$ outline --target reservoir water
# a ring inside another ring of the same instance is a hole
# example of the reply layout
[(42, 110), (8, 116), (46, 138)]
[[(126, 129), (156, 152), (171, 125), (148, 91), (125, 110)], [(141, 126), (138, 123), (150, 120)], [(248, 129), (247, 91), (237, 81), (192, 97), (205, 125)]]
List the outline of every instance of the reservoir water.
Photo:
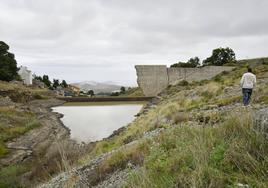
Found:
[(125, 126), (134, 120), (135, 116), (141, 109), (143, 105), (142, 103), (118, 103), (113, 102), (109, 103), (67, 103), (63, 106), (54, 107), (53, 111), (63, 114), (65, 116), (61, 119), (63, 124), (71, 130), (71, 138), (72, 138), (78, 141), (89, 142), (96, 141), (100, 140), (109, 136), (116, 130), (123, 126)]

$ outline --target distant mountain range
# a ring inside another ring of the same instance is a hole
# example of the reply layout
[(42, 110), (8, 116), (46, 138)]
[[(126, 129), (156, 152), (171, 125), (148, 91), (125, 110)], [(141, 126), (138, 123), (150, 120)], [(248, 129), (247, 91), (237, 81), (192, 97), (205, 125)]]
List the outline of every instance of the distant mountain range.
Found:
[(93, 90), (95, 94), (102, 93), (112, 93), (114, 91), (121, 90), (119, 89), (123, 86), (121, 85), (119, 85), (113, 82), (102, 82), (88, 81), (85, 81), (81, 82), (73, 83), (71, 84), (80, 87), (81, 90), (86, 91)]

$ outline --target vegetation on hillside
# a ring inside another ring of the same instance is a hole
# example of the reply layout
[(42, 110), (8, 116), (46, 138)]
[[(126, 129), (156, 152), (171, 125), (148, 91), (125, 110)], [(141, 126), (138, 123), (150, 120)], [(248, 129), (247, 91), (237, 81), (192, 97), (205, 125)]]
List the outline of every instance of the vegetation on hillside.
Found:
[(40, 124), (35, 115), (29, 112), (28, 113), (24, 112), (18, 110), (13, 107), (0, 107), (0, 157), (2, 157), (8, 153), (8, 150), (5, 145), (6, 142), (21, 135), (30, 130), (39, 126)]
[(127, 97), (137, 97), (144, 96), (143, 92), (142, 92), (141, 88), (137, 87), (132, 87), (134, 88), (128, 88), (126, 91), (126, 88), (123, 92), (121, 91), (118, 96)]
[(204, 60), (203, 59), (202, 65), (199, 58), (197, 57), (191, 58), (186, 62), (179, 62), (171, 65), (170, 67), (176, 67), (191, 68), (200, 67), (201, 65), (204, 66), (214, 65), (215, 66), (221, 66), (226, 64), (235, 63), (236, 61), (236, 59), (234, 51), (230, 48), (229, 47), (223, 48), (219, 47), (221, 48), (214, 49), (212, 52), (212, 55)]
[(59, 79), (53, 79), (53, 83), (52, 80), (51, 82), (48, 75), (38, 76), (36, 76), (35, 74), (34, 79), (40, 81), (44, 83), (46, 87), (52, 90), (55, 89), (60, 86), (63, 88), (67, 88), (68, 86), (67, 82), (64, 80), (63, 79), (60, 83)]
[[(96, 182), (102, 180), (109, 175), (128, 168), (130, 174), (124, 183), (125, 187), (234, 187), (240, 185), (254, 187), (267, 187), (268, 141), (263, 134), (254, 128), (253, 115), (254, 110), (268, 105), (268, 58), (259, 60), (249, 60), (241, 63), (237, 63), (235, 69), (231, 72), (224, 72), (216, 76), (211, 80), (190, 83), (183, 81), (174, 86), (170, 86), (159, 96), (160, 102), (135, 119), (132, 123), (115, 136), (96, 143), (87, 153), (80, 153), (72, 147), (65, 147), (55, 146), (55, 153), (45, 161), (37, 161), (36, 168), (25, 165), (14, 165), (0, 169), (0, 187), (19, 187), (23, 184), (19, 176), (32, 169), (35, 175), (41, 180), (46, 180), (56, 172), (72, 169), (71, 165), (86, 164), (91, 160), (107, 152), (114, 151), (98, 165), (97, 175), (90, 178), (96, 178)], [(0, 107), (0, 152), (3, 157), (9, 152), (3, 143), (39, 125), (34, 114), (22, 112), (14, 108), (6, 108)], [(258, 84), (253, 96), (253, 108), (247, 110), (241, 106), (241, 94), (239, 83), (241, 76), (250, 64), (258, 78)], [(32, 92), (30, 88), (5, 82), (0, 82), (0, 87), (6, 90), (22, 90)], [(141, 92), (139, 88), (124, 91), (126, 96)], [(77, 155), (84, 156), (76, 163)], [(40, 171), (39, 166), (44, 166), (46, 163), (45, 170)], [(135, 166), (134, 170), (128, 166)]]
[(176, 67), (189, 68), (193, 68), (197, 67), (201, 65), (200, 63), (200, 59), (197, 57), (193, 57), (195, 58), (190, 58), (186, 63), (184, 62), (179, 62), (171, 65), (170, 67)]
[(212, 187), (237, 187), (238, 183), (249, 185), (252, 187), (267, 187), (268, 184), (267, 179), (268, 151), (266, 146), (267, 141), (263, 135), (255, 131), (252, 126), (252, 121), (250, 115), (247, 111), (242, 111), (241, 113), (231, 112), (227, 114), (227, 119), (216, 127), (210, 126), (199, 126), (191, 127), (186, 123), (170, 128), (151, 140), (150, 149), (143, 159), (143, 166), (141, 170), (132, 174), (127, 183), (127, 187)]
[[(255, 110), (244, 109), (241, 104), (241, 96), (239, 82), (248, 65), (247, 63), (238, 63), (236, 68), (231, 72), (224, 72), (210, 80), (185, 84), (180, 84), (170, 87), (159, 97), (163, 98), (157, 106), (135, 120), (127, 129), (111, 139), (98, 142), (93, 150), (84, 158), (80, 160), (82, 164), (106, 152), (117, 150), (99, 166), (99, 176), (104, 177), (108, 174), (127, 167), (130, 162), (139, 169), (131, 171), (125, 187), (223, 187), (236, 187), (240, 185), (248, 185), (252, 187), (267, 187), (268, 141), (262, 133), (253, 129), (252, 114)], [(251, 63), (250, 65), (254, 70), (259, 81), (253, 97), (253, 103), (257, 109), (259, 105), (268, 105), (267, 95), (268, 91), (268, 63)], [(160, 132), (154, 136), (144, 138), (144, 134), (153, 131)], [(122, 149), (120, 147), (135, 140), (139, 140), (137, 143)]]
[(0, 95), (4, 96), (4, 97), (8, 96), (10, 98), (15, 102), (22, 102), (22, 103), (26, 102), (30, 100), (37, 99), (46, 99), (52, 97), (54, 97), (54, 94), (50, 92), (46, 89), (42, 89), (33, 87), (27, 87), (20, 83), (13, 83), (4, 81), (0, 81)]
[(202, 65), (206, 66), (209, 65), (221, 66), (228, 63), (235, 63), (236, 61), (235, 53), (234, 52), (231, 48), (227, 47), (228, 48), (219, 48), (215, 49), (212, 51), (212, 55), (203, 61)]

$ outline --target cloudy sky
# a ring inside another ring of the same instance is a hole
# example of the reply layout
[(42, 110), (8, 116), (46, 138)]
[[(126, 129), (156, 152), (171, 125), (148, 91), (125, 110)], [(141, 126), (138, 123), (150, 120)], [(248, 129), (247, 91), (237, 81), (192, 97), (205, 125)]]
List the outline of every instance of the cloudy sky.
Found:
[(212, 49), (219, 47), (231, 47), (236, 53), (238, 59), (251, 58), (263, 56), (268, 56), (268, 0), (262, 0), (139, 0), (0, 0), (0, 39), (6, 42), (10, 47), (10, 52), (15, 54), (19, 65), (26, 65), (34, 72), (40, 75), (47, 74), (52, 78), (65, 79), (69, 82), (90, 80), (101, 81), (111, 81), (127, 85), (136, 85), (135, 64), (165, 64), (169, 65), (178, 61), (185, 61), (191, 57), (197, 56), (203, 59), (211, 55)]

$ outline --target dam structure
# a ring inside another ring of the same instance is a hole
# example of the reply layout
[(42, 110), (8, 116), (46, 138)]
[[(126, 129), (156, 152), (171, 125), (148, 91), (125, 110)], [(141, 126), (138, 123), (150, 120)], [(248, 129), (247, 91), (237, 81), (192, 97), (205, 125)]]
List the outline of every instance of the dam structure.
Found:
[(142, 90), (145, 96), (155, 96), (158, 94), (170, 85), (174, 85), (183, 80), (185, 80), (189, 82), (210, 79), (224, 71), (230, 71), (235, 67), (225, 66), (209, 66), (194, 68), (179, 68), (175, 67), (169, 68), (165, 65), (137, 65), (135, 66), (137, 77), (137, 81), (138, 85)]

